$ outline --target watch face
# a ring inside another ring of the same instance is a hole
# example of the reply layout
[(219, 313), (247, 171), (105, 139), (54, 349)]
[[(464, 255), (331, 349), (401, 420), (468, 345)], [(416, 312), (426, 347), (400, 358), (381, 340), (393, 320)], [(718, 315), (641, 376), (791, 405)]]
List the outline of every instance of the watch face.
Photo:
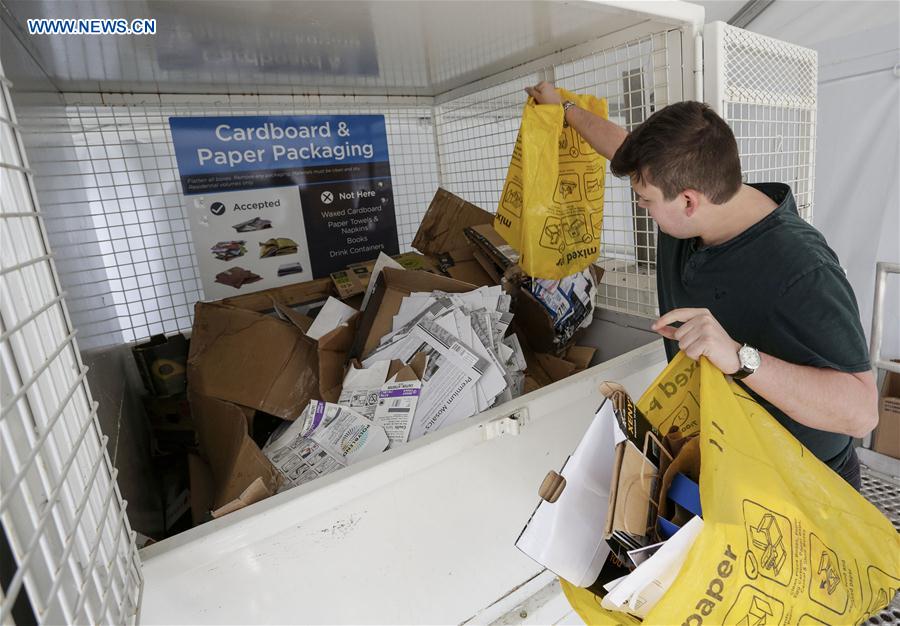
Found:
[(738, 355), (742, 367), (752, 370), (756, 370), (760, 366), (761, 360), (757, 350), (749, 346), (743, 346), (739, 351)]

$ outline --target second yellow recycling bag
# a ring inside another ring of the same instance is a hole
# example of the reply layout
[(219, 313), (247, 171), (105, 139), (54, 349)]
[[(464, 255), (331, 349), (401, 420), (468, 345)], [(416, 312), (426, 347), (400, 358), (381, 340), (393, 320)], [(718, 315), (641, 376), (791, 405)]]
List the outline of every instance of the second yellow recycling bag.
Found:
[[(817, 626), (823, 624), (855, 624), (888, 605), (900, 587), (900, 536), (885, 516), (812, 454), (738, 386), (702, 357), (697, 363), (680, 353), (643, 395), (637, 406), (662, 433), (674, 425), (686, 433), (700, 431), (701, 445), (700, 495), (705, 524), (673, 585), (643, 621), (647, 624), (698, 626), (717, 624)], [(578, 614), (589, 624), (638, 623), (629, 616), (600, 609), (599, 599), (590, 592), (563, 582), (564, 591)]]
[[(558, 105), (538, 105), (530, 97), (524, 108), (521, 124), (494, 224), (496, 231), (521, 255), (519, 264), (527, 275), (547, 279), (560, 279), (585, 269), (598, 257), (602, 223), (606, 159), (598, 154), (573, 128), (564, 125), (563, 108)], [(608, 117), (607, 101), (593, 96), (581, 96), (559, 89), (562, 98), (605, 119)]]

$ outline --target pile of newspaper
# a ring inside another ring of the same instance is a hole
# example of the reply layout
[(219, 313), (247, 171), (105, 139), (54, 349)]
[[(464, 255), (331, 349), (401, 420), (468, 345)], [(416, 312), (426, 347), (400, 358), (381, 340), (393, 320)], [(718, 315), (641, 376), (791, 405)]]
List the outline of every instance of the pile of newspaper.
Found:
[(592, 323), (593, 305), (597, 290), (596, 284), (589, 268), (558, 280), (529, 278), (522, 284), (548, 311), (553, 321), (556, 336), (555, 343), (566, 344), (578, 329), (587, 327)]
[(511, 322), (510, 299), (498, 285), (459, 294), (436, 292), (413, 293), (403, 299), (390, 331), (381, 341), (378, 347), (362, 359), (361, 368), (349, 367), (337, 405), (313, 399), (298, 420), (285, 424), (272, 435), (262, 451), (286, 477), (284, 488), (293, 487), (453, 424), (523, 393), (526, 362), (516, 335), (504, 336)]

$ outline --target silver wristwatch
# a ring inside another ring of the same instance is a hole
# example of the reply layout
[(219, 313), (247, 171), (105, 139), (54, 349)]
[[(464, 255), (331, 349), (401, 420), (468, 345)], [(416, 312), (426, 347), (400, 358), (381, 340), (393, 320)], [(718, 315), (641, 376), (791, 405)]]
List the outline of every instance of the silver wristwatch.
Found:
[(761, 359), (758, 351), (754, 348), (745, 344), (738, 350), (738, 356), (740, 365), (740, 369), (732, 375), (732, 379), (739, 380), (745, 378), (755, 372), (760, 367)]
[(564, 126), (568, 126), (568, 123), (565, 118), (567, 112), (570, 109), (577, 106), (572, 100), (567, 100), (562, 103), (564, 118), (563, 116)]

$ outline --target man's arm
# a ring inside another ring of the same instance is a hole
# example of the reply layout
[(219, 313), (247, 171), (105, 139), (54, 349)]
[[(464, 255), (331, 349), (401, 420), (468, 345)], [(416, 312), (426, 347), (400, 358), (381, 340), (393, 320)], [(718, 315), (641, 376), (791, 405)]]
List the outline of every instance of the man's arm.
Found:
[[(830, 369), (792, 364), (765, 353), (760, 353), (761, 365), (755, 372), (741, 381), (796, 421), (808, 427), (860, 437), (866, 436), (877, 424), (877, 391), (873, 372), (848, 373)], [(737, 353), (741, 346), (729, 336), (708, 310), (684, 308), (670, 311), (653, 324), (653, 329), (665, 337), (678, 341), (680, 349), (695, 361), (704, 355), (725, 374), (733, 374), (741, 368)], [(678, 329), (668, 326), (675, 322), (683, 322)]]
[[(610, 160), (628, 135), (625, 129), (586, 110), (576, 107), (571, 107), (565, 114), (565, 120), (600, 154)], [(551, 83), (542, 82), (534, 87), (526, 88), (526, 92), (539, 104), (562, 104), (562, 99)]]

